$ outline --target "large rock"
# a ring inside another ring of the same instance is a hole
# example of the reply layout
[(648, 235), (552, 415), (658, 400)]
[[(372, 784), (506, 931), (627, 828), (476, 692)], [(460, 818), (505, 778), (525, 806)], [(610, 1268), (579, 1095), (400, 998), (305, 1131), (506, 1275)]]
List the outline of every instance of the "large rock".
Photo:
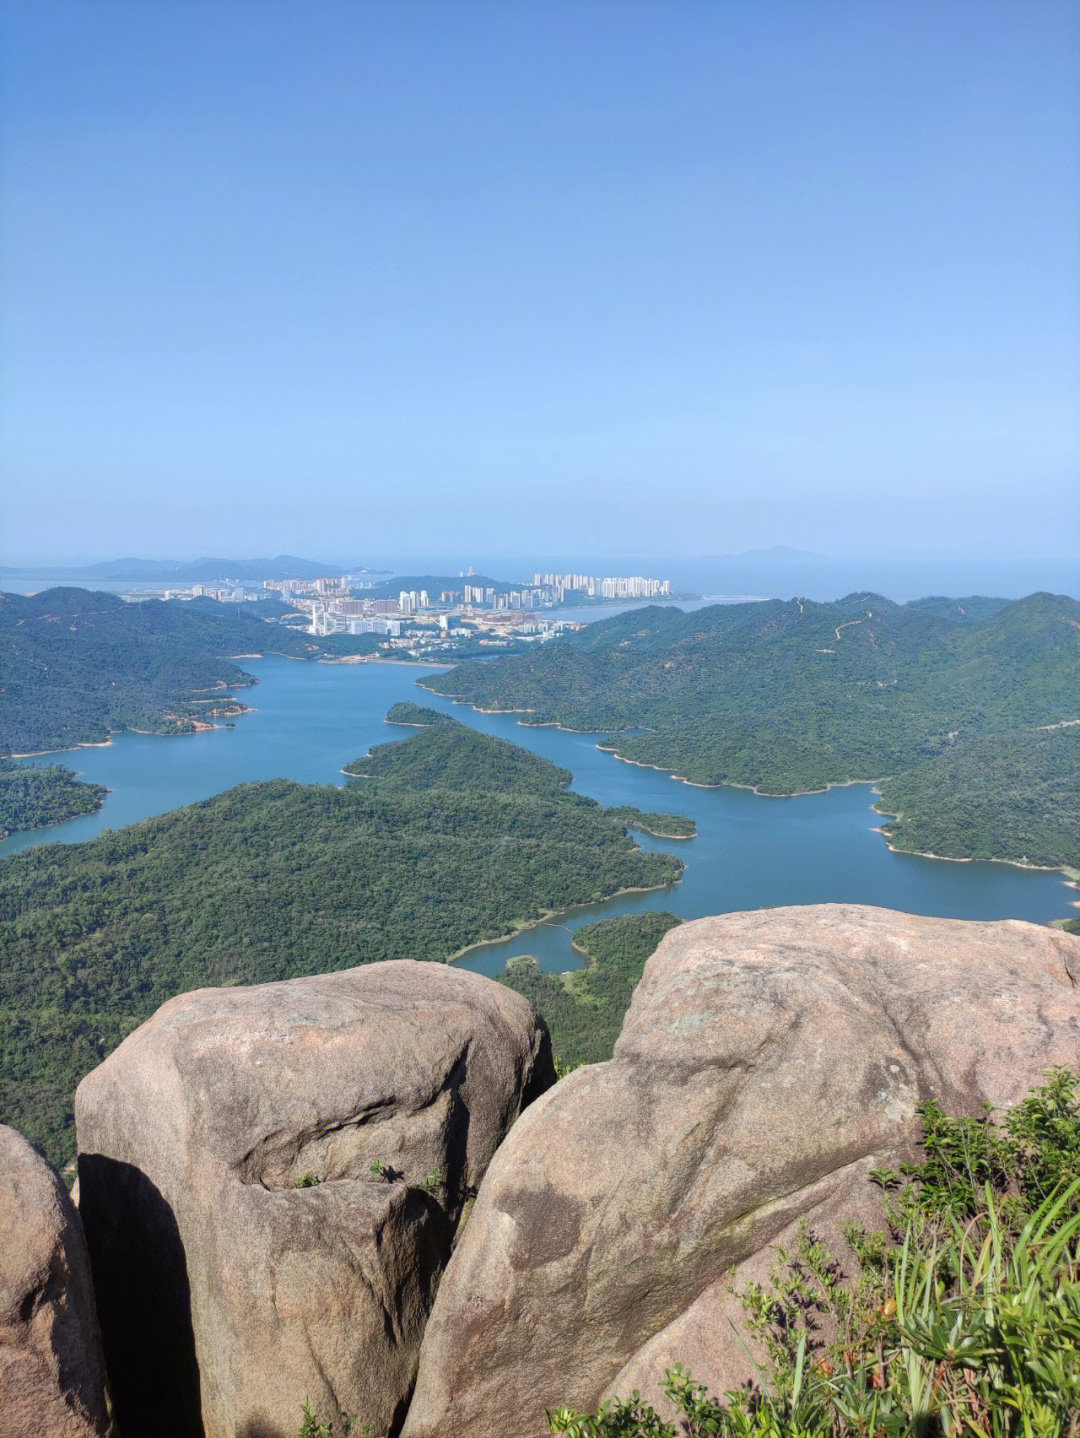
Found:
[(92, 1258), (118, 1423), (125, 1438), (160, 1434), (239, 1438), (293, 1438), (306, 1400), (325, 1422), (349, 1412), (379, 1435), (399, 1423), (413, 1383), (420, 1338), (459, 1220), (497, 1146), (523, 1106), (554, 1079), (547, 1032), (530, 1004), (488, 979), (434, 964), (396, 962), (258, 987), (196, 991), (169, 1001), (81, 1083), (76, 1096), (81, 1206)]
[(88, 1257), (79, 1216), (58, 1174), (21, 1135), (0, 1124), (0, 1438), (100, 1438), (111, 1433), (105, 1374)]
[(866, 1171), (908, 1146), (917, 1134), (916, 1104), (931, 1095), (956, 1112), (1014, 1103), (1053, 1066), (1080, 1063), (1080, 940), (1021, 922), (971, 923), (912, 917), (873, 908), (825, 906), (743, 913), (686, 924), (668, 933), (645, 969), (610, 1062), (574, 1072), (523, 1116), (489, 1167), (468, 1229), (443, 1279), (427, 1330), (404, 1438), (541, 1438), (549, 1406), (591, 1407), (612, 1390), (654, 1392), (655, 1377), (677, 1359), (718, 1392), (747, 1375), (743, 1350), (731, 1327), (730, 1278), (768, 1272), (769, 1246), (806, 1213), (816, 1222), (866, 1210)]

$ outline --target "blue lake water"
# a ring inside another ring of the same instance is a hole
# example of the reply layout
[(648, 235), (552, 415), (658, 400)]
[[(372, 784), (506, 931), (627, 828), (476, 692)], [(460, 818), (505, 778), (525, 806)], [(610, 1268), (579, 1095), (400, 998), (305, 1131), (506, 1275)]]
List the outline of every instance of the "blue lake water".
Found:
[(688, 864), (683, 880), (665, 890), (628, 896), (580, 909), (500, 943), (479, 946), (458, 961), (467, 968), (497, 974), (511, 955), (535, 954), (545, 968), (560, 972), (581, 963), (571, 944), (572, 930), (597, 918), (663, 908), (686, 918), (773, 905), (830, 902), (870, 903), (912, 912), (975, 919), (1021, 918), (1043, 923), (1070, 914), (1077, 894), (1060, 875), (989, 863), (954, 863), (892, 853), (874, 827), (881, 823), (869, 785), (858, 785), (790, 799), (764, 798), (744, 790), (695, 788), (662, 773), (625, 763), (596, 748), (597, 736), (522, 726), (514, 716), (479, 714), (414, 687), (424, 669), (394, 664), (325, 665), (270, 658), (243, 662), (260, 683), (238, 695), (256, 711), (238, 718), (235, 728), (171, 738), (122, 733), (111, 744), (30, 760), (41, 765), (60, 760), (111, 791), (101, 812), (50, 829), (12, 836), (0, 846), (0, 857), (42, 842), (75, 842), (209, 796), (238, 783), (282, 777), (308, 783), (344, 783), (340, 767), (378, 742), (407, 737), (411, 731), (384, 724), (391, 703), (409, 698), (438, 707), (482, 731), (511, 740), (573, 771), (573, 788), (608, 805), (627, 803), (646, 809), (683, 813), (697, 820), (698, 836), (690, 842), (639, 840), (645, 847), (673, 850)]

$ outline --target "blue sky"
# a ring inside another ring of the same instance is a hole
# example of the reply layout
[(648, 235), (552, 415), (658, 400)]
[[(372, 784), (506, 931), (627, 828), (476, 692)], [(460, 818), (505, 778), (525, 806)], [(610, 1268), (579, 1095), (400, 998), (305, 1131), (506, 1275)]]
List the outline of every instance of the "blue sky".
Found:
[(775, 544), (839, 553), (1069, 556), (1080, 542), (1080, 6), (1043, 0), (1004, 4), (737, 0), (574, 3), (287, 3), (8, 0), (4, 18), (2, 368), (4, 559), (287, 552), (398, 560), (413, 554), (716, 554)]

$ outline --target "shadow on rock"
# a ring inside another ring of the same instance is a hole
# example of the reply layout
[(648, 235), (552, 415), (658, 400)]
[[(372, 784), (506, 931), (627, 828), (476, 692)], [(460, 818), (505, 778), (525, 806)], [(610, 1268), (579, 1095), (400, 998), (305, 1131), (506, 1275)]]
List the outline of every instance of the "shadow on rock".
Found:
[[(135, 1166), (95, 1154), (79, 1155), (81, 1209), (97, 1297), (106, 1365), (110, 1378), (117, 1425), (124, 1438), (157, 1438), (167, 1430), (172, 1438), (203, 1438), (199, 1378), (191, 1313), (191, 1298), (184, 1250), (174, 1213), (155, 1185)], [(276, 1432), (265, 1438), (285, 1438)]]

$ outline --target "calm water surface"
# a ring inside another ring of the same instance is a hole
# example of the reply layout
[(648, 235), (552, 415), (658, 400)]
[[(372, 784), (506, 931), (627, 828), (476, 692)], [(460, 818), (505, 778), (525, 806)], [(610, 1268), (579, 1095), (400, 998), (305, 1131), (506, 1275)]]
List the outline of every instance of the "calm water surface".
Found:
[[(628, 803), (647, 809), (684, 813), (697, 820), (698, 836), (691, 841), (655, 841), (639, 835), (643, 846), (676, 851), (688, 865), (683, 880), (667, 889), (588, 906), (501, 943), (480, 946), (460, 960), (463, 966), (493, 975), (515, 954), (535, 954), (546, 969), (565, 970), (581, 963), (571, 944), (572, 930), (597, 918), (652, 909), (668, 909), (685, 918), (772, 905), (823, 902), (865, 902), (912, 912), (974, 919), (1022, 918), (1042, 923), (1069, 914), (1076, 894), (1058, 875), (987, 863), (950, 863), (891, 853), (875, 828), (880, 822), (869, 786), (857, 785), (793, 799), (764, 798), (740, 789), (704, 789), (681, 784), (661, 772), (627, 764), (595, 748), (598, 736), (522, 726), (514, 716), (484, 715), (415, 688), (421, 668), (388, 664), (328, 665), (271, 658), (243, 662), (260, 683), (239, 695), (257, 710), (237, 719), (235, 728), (176, 738), (121, 734), (109, 746), (79, 749), (60, 758), (111, 791), (101, 812), (43, 831), (17, 835), (0, 845), (0, 856), (43, 842), (73, 842), (212, 795), (237, 783), (283, 777), (307, 783), (343, 783), (340, 767), (378, 742), (407, 737), (411, 731), (385, 725), (385, 712), (398, 699), (414, 699), (445, 710), (483, 732), (507, 738), (574, 772), (573, 788), (608, 805)], [(32, 763), (56, 762), (56, 756), (42, 756)]]

